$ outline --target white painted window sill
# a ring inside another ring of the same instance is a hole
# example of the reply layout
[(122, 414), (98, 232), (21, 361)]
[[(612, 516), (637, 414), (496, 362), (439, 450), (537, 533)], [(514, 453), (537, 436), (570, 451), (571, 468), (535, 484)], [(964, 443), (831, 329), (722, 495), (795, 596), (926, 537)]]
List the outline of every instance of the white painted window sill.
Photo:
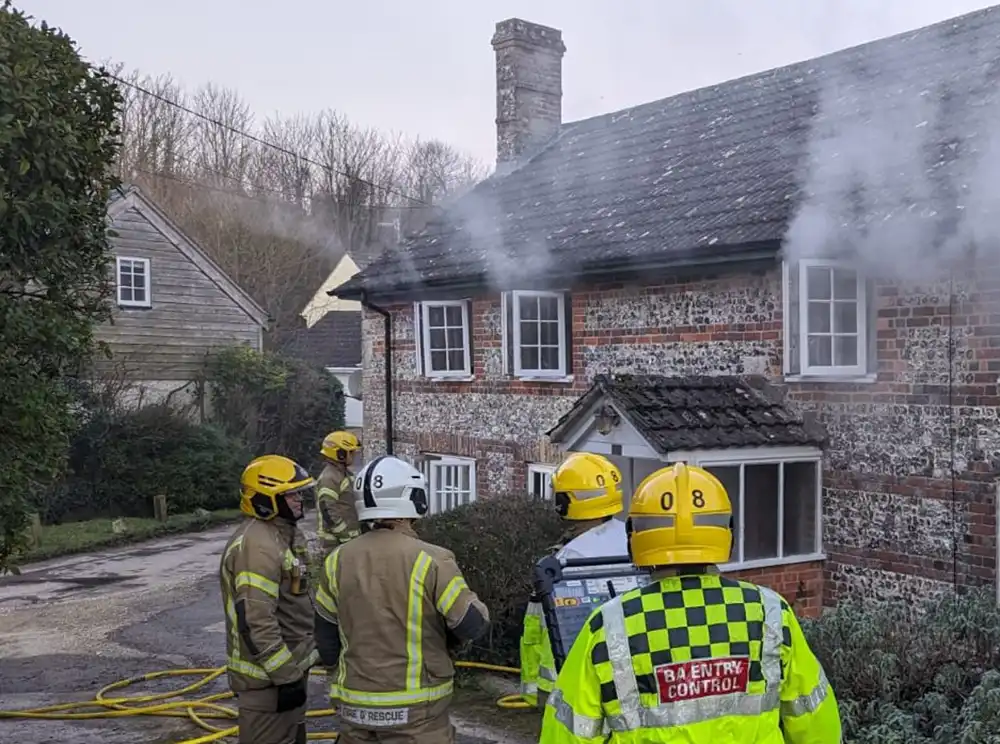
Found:
[(770, 558), (745, 561), (741, 563), (729, 563), (718, 566), (722, 573), (785, 566), (826, 560), (826, 553), (815, 553), (813, 554), (789, 556), (778, 558)]
[(470, 382), (475, 380), (475, 376), (471, 375), (457, 375), (453, 376), (443, 375), (436, 375), (432, 376), (430, 375), (426, 377), (432, 383), (455, 382)]
[(859, 383), (868, 384), (877, 382), (877, 374), (855, 375), (815, 374), (801, 375), (803, 374), (785, 374), (783, 378), (785, 382), (845, 383)]
[(516, 379), (523, 382), (536, 382), (559, 383), (566, 384), (574, 382), (575, 376), (571, 375), (567, 376), (546, 376), (542, 375), (538, 376), (526, 375), (520, 375), (515, 377)]

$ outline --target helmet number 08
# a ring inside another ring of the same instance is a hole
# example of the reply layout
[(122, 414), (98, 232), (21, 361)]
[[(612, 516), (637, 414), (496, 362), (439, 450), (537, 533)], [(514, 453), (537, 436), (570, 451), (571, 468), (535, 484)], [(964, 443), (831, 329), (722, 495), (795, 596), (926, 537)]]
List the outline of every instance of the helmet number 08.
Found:
[[(661, 493), (661, 508), (665, 511), (670, 511), (674, 505), (674, 494), (670, 491)], [(696, 489), (692, 491), (692, 505), (696, 508), (705, 508), (705, 500), (703, 491)]]

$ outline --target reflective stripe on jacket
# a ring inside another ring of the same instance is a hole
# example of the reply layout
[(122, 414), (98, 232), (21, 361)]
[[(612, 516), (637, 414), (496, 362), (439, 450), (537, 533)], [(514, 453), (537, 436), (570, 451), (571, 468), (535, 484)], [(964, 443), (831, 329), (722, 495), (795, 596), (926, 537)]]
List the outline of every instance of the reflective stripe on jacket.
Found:
[[(448, 649), (448, 631), (458, 627), (473, 606), (487, 620), (489, 612), (467, 585), (451, 552), (419, 540), (412, 531), (400, 529), (374, 529), (333, 550), (326, 559), (316, 598), (316, 612), (324, 619), (339, 626), (341, 642), (340, 661), (330, 687), (331, 698), (349, 706), (374, 708), (419, 706), (446, 699), (453, 691), (454, 667)], [(351, 598), (349, 602), (338, 602), (341, 591)]]
[(225, 547), (220, 565), (220, 581), (226, 619), (227, 664), (231, 688), (236, 692), (294, 682), (318, 661), (313, 634), (313, 609), (308, 592), (309, 584), (304, 539), (295, 526), (278, 519), (268, 522), (248, 517), (236, 530)]
[(360, 535), (360, 527), (354, 502), (353, 479), (344, 466), (328, 462), (317, 480), (317, 536), (328, 543), (342, 544)]
[(765, 588), (711, 574), (662, 577), (648, 586), (614, 598), (593, 613), (571, 649), (544, 714), (541, 744), (573, 744), (605, 741), (609, 730), (613, 742), (676, 742), (714, 744), (840, 744), (841, 728), (836, 700), (822, 668), (808, 646), (792, 609), (780, 595)]
[(524, 616), (522, 632), (519, 644), (520, 670), (520, 694), (530, 702), (534, 704), (537, 700), (539, 669), (541, 661), (541, 651), (540, 647), (543, 642), (543, 637), (547, 634), (541, 602), (529, 601)]

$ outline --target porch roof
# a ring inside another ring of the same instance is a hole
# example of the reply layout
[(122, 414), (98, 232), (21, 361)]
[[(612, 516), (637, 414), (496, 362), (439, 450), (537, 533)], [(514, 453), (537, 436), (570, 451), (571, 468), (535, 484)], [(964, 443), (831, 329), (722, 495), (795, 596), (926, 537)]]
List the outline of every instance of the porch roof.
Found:
[(589, 416), (595, 416), (607, 404), (622, 417), (660, 454), (680, 451), (769, 446), (823, 446), (825, 435), (821, 425), (784, 405), (782, 392), (761, 376), (723, 376), (597, 375), (591, 387), (547, 434), (553, 443), (560, 444)]

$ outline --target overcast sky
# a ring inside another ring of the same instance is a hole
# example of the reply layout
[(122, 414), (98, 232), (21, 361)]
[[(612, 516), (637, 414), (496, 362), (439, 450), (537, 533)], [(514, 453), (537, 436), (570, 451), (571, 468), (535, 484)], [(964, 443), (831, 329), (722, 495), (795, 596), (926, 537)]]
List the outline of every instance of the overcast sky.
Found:
[(409, 0), (135, 0), (15, 0), (22, 9), (70, 33), (90, 60), (113, 59), (150, 74), (170, 73), (188, 89), (210, 81), (239, 90), (258, 115), (307, 113), (334, 107), (358, 123), (427, 138), (440, 138), (490, 163), (494, 160), (495, 76), (491, 39), (495, 22), (514, 16), (562, 29), (565, 44), (563, 116), (569, 122), (833, 51), (995, 4), (973, 0), (435, 0), (420, 3)]

